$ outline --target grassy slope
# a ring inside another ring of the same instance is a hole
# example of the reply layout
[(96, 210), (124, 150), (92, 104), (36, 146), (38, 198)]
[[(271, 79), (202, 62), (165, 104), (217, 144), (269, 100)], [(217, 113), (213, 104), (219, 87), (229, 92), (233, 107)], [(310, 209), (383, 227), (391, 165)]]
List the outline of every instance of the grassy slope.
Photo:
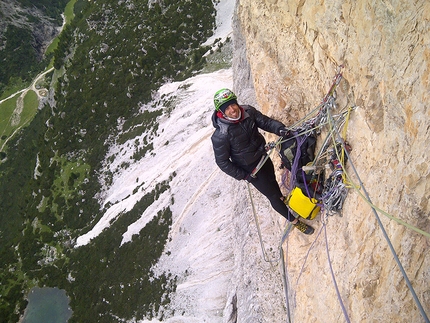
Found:
[[(17, 95), (0, 104), (0, 148), (3, 147), (1, 151), (5, 152), (7, 148), (2, 146), (6, 140), (10, 140), (9, 136), (15, 133), (16, 130), (21, 128), (33, 119), (26, 117), (21, 118), (19, 123), (15, 125), (11, 125), (10, 121), (14, 112), (17, 107), (16, 105)], [(28, 86), (30, 83), (30, 78), (25, 82), (20, 78), (12, 76), (11, 81), (5, 85), (2, 94), (0, 90), (0, 100), (4, 99)], [(24, 108), (22, 113), (27, 116), (34, 117), (38, 106), (34, 101), (27, 98), (24, 102)], [(59, 39), (57, 36), (47, 49), (44, 57), (49, 58), (50, 63), (47, 65), (46, 69), (53, 67), (53, 59), (51, 59), (59, 43)], [(73, 8), (77, 0), (70, 0), (67, 4), (64, 13), (66, 24), (70, 24), (70, 23), (74, 17)], [(14, 66), (10, 66), (8, 73), (13, 72)], [(43, 84), (43, 87), (49, 87), (49, 84)], [(59, 1), (60, 5), (63, 1)], [(57, 1), (52, 3), (57, 4)], [(41, 67), (46, 66), (42, 64)]]

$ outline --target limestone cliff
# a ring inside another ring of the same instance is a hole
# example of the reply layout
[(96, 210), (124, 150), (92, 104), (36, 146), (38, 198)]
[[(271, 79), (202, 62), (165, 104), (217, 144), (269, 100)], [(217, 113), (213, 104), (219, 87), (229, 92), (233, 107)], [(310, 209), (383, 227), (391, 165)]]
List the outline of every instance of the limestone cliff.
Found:
[[(238, 0), (236, 33), (235, 85), (242, 102), (249, 100), (256, 103), (263, 112), (290, 124), (301, 118), (318, 104), (328, 89), (337, 67), (343, 65), (343, 79), (338, 89), (338, 103), (342, 106), (351, 105), (358, 106), (349, 123), (347, 138), (353, 148), (351, 159), (374, 205), (409, 224), (430, 233), (430, 155), (428, 151), (430, 124), (429, 100), (430, 78), (430, 4), (427, 0), (367, 1), (345, 0)], [(340, 294), (352, 322), (424, 322), (369, 205), (355, 190), (351, 188), (342, 215), (328, 218), (327, 235), (331, 259)], [(341, 322), (345, 320), (330, 276), (323, 234), (311, 245), (318, 236), (308, 237), (296, 234), (288, 242), (287, 264), (289, 276), (293, 322)], [(430, 239), (398, 223), (379, 213), (388, 235), (426, 313), (430, 316)], [(317, 233), (321, 226), (321, 220), (319, 216), (313, 223)], [(249, 94), (255, 88), (255, 97)], [(347, 170), (353, 175), (350, 164)]]

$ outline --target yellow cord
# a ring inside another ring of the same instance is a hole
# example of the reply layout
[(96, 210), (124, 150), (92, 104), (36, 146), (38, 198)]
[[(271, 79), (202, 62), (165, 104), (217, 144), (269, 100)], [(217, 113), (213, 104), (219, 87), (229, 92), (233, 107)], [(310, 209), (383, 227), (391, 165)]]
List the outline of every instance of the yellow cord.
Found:
[[(335, 152), (337, 155), (337, 157), (341, 163), (343, 171), (342, 177), (345, 184), (349, 188), (354, 188), (362, 199), (371, 207), (383, 214), (390, 219), (426, 237), (430, 238), (430, 233), (422, 230), (400, 219), (395, 217), (376, 206), (367, 199), (360, 190), (360, 186), (353, 183), (353, 181), (347, 172), (344, 166), (344, 157), (345, 153), (343, 148), (340, 157), (337, 150), (335, 147)], [(349, 108), (347, 116), (342, 135), (342, 139), (346, 138), (346, 132), (349, 119), (350, 112), (353, 108)], [(336, 148), (334, 133), (334, 129), (333, 125), (331, 121), (331, 117), (329, 116), (330, 131), (334, 145)]]

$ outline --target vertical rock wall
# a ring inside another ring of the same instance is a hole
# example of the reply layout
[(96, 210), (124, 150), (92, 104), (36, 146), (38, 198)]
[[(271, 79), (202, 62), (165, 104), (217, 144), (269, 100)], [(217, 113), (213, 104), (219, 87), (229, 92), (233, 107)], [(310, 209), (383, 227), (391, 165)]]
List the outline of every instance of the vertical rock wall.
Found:
[[(237, 18), (247, 53), (237, 52), (238, 56), (246, 55), (251, 74), (246, 74), (246, 60), (242, 57), (236, 58), (234, 67), (238, 71), (234, 86), (241, 92), (240, 85), (247, 75), (251, 75), (258, 105), (263, 112), (281, 120), (286, 124), (292, 124), (317, 106), (328, 89), (337, 67), (343, 65), (343, 79), (338, 90), (338, 102), (341, 107), (348, 105), (358, 106), (349, 123), (347, 138), (352, 146), (351, 160), (374, 204), (391, 215), (426, 232), (430, 232), (430, 157), (429, 148), (430, 114), (430, 3), (426, 0), (361, 1), (345, 0), (238, 0)], [(327, 227), (327, 240), (334, 273), (346, 311), (352, 322), (424, 322), (370, 207), (357, 191), (351, 189), (341, 216), (329, 217)], [(310, 237), (293, 232), (288, 241), (287, 265), (289, 276), (293, 322), (343, 322), (344, 318), (334, 287), (328, 265), (324, 231), (318, 236), (322, 225), (319, 217), (312, 222), (317, 231)], [(383, 225), (426, 313), (430, 317), (430, 239), (390, 219), (379, 212)], [(350, 164), (347, 171), (353, 174)]]

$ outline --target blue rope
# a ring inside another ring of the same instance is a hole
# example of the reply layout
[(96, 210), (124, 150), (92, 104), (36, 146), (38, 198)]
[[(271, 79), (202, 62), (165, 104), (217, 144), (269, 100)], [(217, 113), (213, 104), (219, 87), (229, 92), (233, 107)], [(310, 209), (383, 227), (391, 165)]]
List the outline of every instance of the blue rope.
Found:
[[(351, 166), (358, 180), (360, 187), (363, 191), (366, 198), (370, 203), (373, 212), (380, 228), (386, 241), (401, 272), (417, 306), (420, 312), (426, 323), (430, 323), (429, 319), (423, 308), (409, 279), (403, 266), (400, 261), (384, 227), (381, 221), (377, 211), (374, 206), (366, 189), (365, 188), (363, 183), (351, 159), (347, 150), (345, 148), (345, 154), (348, 159)], [(339, 132), (335, 129), (337, 136), (340, 137)]]
[(305, 265), (309, 256), (311, 250), (314, 246), (320, 235), (322, 231), (322, 229), (321, 227), (317, 235), (311, 245), (306, 254), (305, 259), (302, 266), (296, 281), (296, 285), (297, 287), (300, 278), (304, 270)]
[(332, 278), (335, 288), (338, 299), (342, 309), (343, 313), (345, 317), (346, 322), (350, 323), (350, 319), (349, 318), (345, 307), (342, 300), (338, 287), (335, 277), (330, 258), (329, 250), (328, 245), (328, 240), (327, 235), (326, 224), (327, 223), (323, 222), (323, 226), (325, 234), (326, 249), (329, 266)]
[(400, 270), (411, 293), (420, 312), (426, 323), (430, 323), (429, 319), (421, 304), (411, 283), (406, 273), (404, 268), (401, 263), (391, 242), (376, 210), (372, 203), (368, 193), (363, 184), (354, 165), (350, 159), (349, 153), (345, 149), (345, 153), (356, 176), (359, 182), (359, 184), (366, 198), (370, 203), (373, 212), (380, 228), (386, 241)]
[[(430, 323), (429, 319), (422, 306), (403, 267), (388, 236), (376, 210), (369, 196), (347, 151), (345, 149), (345, 153), (355, 174), (358, 179), (361, 188), (370, 204), (379, 226), (387, 242), (395, 260), (400, 270), (411, 293), (420, 312), (426, 323)], [(326, 228), (326, 225), (323, 221), (324, 232), (325, 230), (326, 248), (329, 265), (333, 281), (340, 304), (346, 320), (349, 323), (350, 320), (347, 314), (346, 309), (342, 301), (333, 270), (330, 258)], [(334, 84), (322, 102), (322, 106), (330, 104), (329, 99), (336, 86), (339, 84), (342, 74), (338, 73), (336, 76)], [(297, 280), (297, 283), (303, 271), (304, 266), (309, 255), (310, 250), (318, 238), (321, 232), (321, 229), (310, 248), (305, 258), (305, 262), (302, 267)], [(291, 175), (295, 177), (295, 173), (292, 166)], [(340, 136), (337, 129), (334, 130), (340, 138)], [(288, 316), (289, 314), (289, 307), (287, 303), (288, 310)], [(282, 238), (285, 239), (287, 235)], [(287, 301), (288, 303), (288, 295), (287, 297)]]
[[(284, 288), (285, 298), (286, 302), (287, 318), (287, 323), (292, 323), (290, 307), (289, 293), (288, 288), (289, 290), (288, 278), (287, 267), (285, 262), (284, 255), (284, 250), (282, 246), (288, 237), (291, 230), (292, 226), (291, 222), (288, 222), (281, 240), (280, 249), (280, 255), (282, 267), (282, 272)], [(287, 242), (285, 253), (286, 257), (285, 258), (288, 258), (288, 244)]]

